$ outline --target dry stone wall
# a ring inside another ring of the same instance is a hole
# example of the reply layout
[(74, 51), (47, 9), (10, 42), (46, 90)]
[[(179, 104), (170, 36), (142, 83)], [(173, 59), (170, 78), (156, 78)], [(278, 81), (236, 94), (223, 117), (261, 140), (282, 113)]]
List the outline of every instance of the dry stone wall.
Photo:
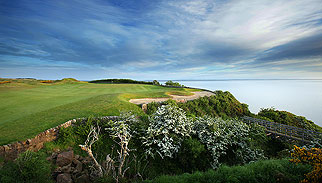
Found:
[[(52, 141), (56, 139), (60, 128), (65, 128), (70, 126), (75, 123), (76, 123), (77, 119), (73, 119), (55, 127), (49, 129), (41, 133), (40, 133), (33, 138), (25, 140), (26, 141), (20, 141), (10, 144), (0, 146), (0, 157), (2, 157), (6, 160), (12, 160), (16, 158), (21, 153), (27, 150), (37, 151), (43, 148), (44, 143), (47, 142)], [(115, 120), (119, 117), (115, 116), (104, 116), (106, 117), (102, 117), (99, 119), (106, 120)], [(81, 119), (85, 119), (83, 118), (78, 118)]]

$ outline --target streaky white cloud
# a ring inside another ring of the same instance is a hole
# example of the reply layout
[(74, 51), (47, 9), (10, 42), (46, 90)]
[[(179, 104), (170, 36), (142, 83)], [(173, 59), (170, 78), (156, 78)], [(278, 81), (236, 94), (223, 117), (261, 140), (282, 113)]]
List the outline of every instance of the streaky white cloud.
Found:
[[(296, 0), (292, 1), (282, 0), (275, 1), (263, 0), (251, 0), (247, 1), (235, 0), (228, 1), (198, 0), (173, 0), (150, 2), (150, 6), (138, 7), (127, 7), (115, 5), (110, 2), (81, 0), (82, 1), (63, 1), (55, 3), (49, 1), (39, 4), (30, 2), (21, 4), (27, 14), (23, 16), (12, 13), (0, 14), (0, 54), (34, 58), (34, 62), (43, 59), (53, 64), (62, 60), (89, 66), (94, 66), (104, 70), (110, 68), (118, 68), (119, 73), (133, 73), (143, 72), (155, 76), (170, 77), (218, 77), (245, 76), (254, 77), (258, 74), (269, 73), (268, 69), (275, 70), (281, 77), (290, 72), (308, 74), (310, 69), (314, 72), (322, 71), (322, 67), (317, 60), (311, 57), (319, 57), (320, 43), (314, 39), (319, 37), (322, 30), (322, 0)], [(16, 8), (12, 7), (0, 8), (4, 12)], [(305, 45), (295, 41), (305, 39)]]

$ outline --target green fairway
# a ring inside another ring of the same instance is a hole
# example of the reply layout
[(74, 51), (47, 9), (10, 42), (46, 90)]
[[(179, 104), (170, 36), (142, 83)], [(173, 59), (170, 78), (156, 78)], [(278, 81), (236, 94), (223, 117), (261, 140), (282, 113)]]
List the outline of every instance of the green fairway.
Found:
[(82, 117), (87, 117), (91, 115), (97, 116), (116, 115), (123, 111), (133, 111), (138, 114), (142, 113), (141, 109), (136, 105), (128, 102), (129, 99), (134, 98), (157, 97), (169, 97), (166, 92), (179, 92), (190, 94), (185, 89), (179, 88), (169, 88), (151, 85), (135, 84), (95, 84), (80, 82), (79, 83), (45, 84), (35, 84), (17, 83), (1, 84), (0, 89), (0, 144), (5, 144), (16, 141), (24, 140), (32, 137), (45, 130), (60, 124), (70, 119)]

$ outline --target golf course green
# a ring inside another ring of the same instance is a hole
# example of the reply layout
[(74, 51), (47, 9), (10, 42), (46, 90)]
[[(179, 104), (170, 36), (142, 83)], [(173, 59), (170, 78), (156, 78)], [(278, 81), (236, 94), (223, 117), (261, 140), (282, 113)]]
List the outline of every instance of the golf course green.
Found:
[(43, 83), (38, 80), (20, 79), (16, 80), (10, 80), (11, 83), (6, 83), (0, 84), (0, 145), (7, 144), (16, 141), (21, 141), (33, 137), (37, 134), (45, 130), (65, 122), (71, 119), (91, 116), (97, 116), (118, 115), (123, 111), (132, 111), (138, 114), (144, 113), (139, 106), (128, 102), (129, 99), (134, 98), (161, 97), (169, 97), (167, 93), (177, 92), (189, 95), (189, 90), (182, 88), (170, 88), (152, 85), (138, 84), (95, 84), (91, 83), (66, 80), (61, 80), (61, 82), (47, 83)]

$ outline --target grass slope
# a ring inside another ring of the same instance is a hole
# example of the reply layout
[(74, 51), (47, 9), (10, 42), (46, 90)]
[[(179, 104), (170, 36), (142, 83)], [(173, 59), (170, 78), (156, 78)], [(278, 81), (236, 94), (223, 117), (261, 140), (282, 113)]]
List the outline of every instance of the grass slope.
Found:
[(4, 144), (33, 137), (35, 135), (47, 129), (60, 124), (70, 119), (81, 117), (87, 117), (91, 115), (97, 116), (112, 115), (117, 115), (122, 111), (126, 111), (131, 110), (138, 114), (143, 113), (137, 105), (129, 103), (128, 100), (132, 98), (159, 97), (170, 97), (165, 93), (179, 91), (184, 93), (186, 89), (178, 88), (167, 88), (153, 85), (131, 84), (96, 84), (80, 82), (59, 82), (51, 84), (45, 84), (32, 80), (25, 80), (26, 82), (20, 80), (0, 85), (0, 144)]

